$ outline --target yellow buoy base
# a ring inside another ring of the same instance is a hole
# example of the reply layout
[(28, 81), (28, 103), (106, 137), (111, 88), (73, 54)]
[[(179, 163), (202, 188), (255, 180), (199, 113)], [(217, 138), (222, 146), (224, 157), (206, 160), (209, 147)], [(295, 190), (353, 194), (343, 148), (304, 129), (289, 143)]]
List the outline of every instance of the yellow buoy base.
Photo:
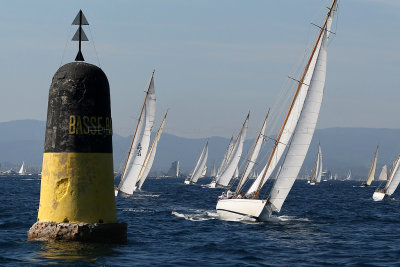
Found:
[(112, 223), (116, 222), (116, 213), (114, 191), (113, 162), (112, 153), (84, 153), (65, 152), (61, 153), (44, 153), (43, 160), (40, 201), (38, 217), (38, 221), (43, 222), (61, 222), (76, 223), (80, 222), (91, 223)]

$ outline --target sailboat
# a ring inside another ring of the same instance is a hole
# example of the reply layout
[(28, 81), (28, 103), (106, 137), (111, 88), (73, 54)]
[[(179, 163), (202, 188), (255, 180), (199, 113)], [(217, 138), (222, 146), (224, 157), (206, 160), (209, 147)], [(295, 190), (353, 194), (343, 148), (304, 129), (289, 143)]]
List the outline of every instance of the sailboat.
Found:
[(361, 185), (364, 187), (370, 186), (372, 182), (374, 179), (376, 167), (377, 159), (378, 154), (379, 146), (377, 146), (374, 156), (374, 157), (371, 164), (368, 175), (367, 180)]
[(216, 171), (215, 162), (214, 162), (210, 172), (210, 176), (211, 178), (215, 178), (217, 172)]
[(378, 181), (387, 181), (387, 165), (384, 165), (382, 168), (381, 172), (378, 178)]
[(205, 175), (207, 158), (208, 158), (208, 140), (207, 140), (203, 148), (199, 158), (192, 173), (184, 182), (186, 184), (193, 184), (197, 182), (199, 178), (203, 176)]
[(313, 171), (312, 176), (309, 182), (310, 185), (315, 185), (316, 183), (320, 183), (322, 175), (322, 156), (321, 147), (319, 143), (318, 148), (318, 150), (317, 157), (315, 162)]
[(265, 133), (266, 125), (270, 110), (268, 110), (267, 114), (264, 120), (261, 128), (256, 139), (251, 152), (244, 171), (240, 180), (237, 186), (234, 195), (238, 195), (243, 186), (246, 182), (249, 177), (251, 171), (253, 170), (253, 175), (254, 173), (254, 166), (257, 161), (258, 156), (260, 152), (263, 142)]
[(140, 179), (140, 173), (144, 165), (144, 164), (150, 143), (150, 137), (152, 128), (154, 123), (156, 104), (156, 99), (154, 85), (154, 70), (153, 72), (146, 92), (146, 96), (142, 106), (137, 125), (133, 137), (127, 158), (126, 159), (124, 168), (119, 185), (114, 192), (117, 197), (119, 191), (120, 192), (130, 195), (137, 189), (137, 183)]
[(384, 188), (382, 189), (377, 188), (373, 194), (373, 200), (375, 201), (379, 201), (383, 200), (385, 196), (389, 197), (394, 193), (398, 186), (400, 181), (400, 171), (398, 171), (400, 163), (400, 154), (395, 161), (388, 179)]
[(166, 112), (158, 130), (148, 151), (144, 162), (143, 166), (139, 175), (138, 189), (141, 190), (142, 186), (146, 179), (152, 167), (156, 153), (158, 143), (164, 128), (165, 122), (167, 115), (168, 112)]
[[(246, 199), (223, 199), (218, 201), (216, 209), (220, 219), (229, 220), (243, 219), (245, 217), (249, 217), (261, 221), (267, 220), (272, 216), (272, 212), (280, 212), (282, 206), (294, 183), (303, 163), (314, 133), (322, 101), (326, 74), (327, 48), (327, 44), (336, 7), (337, 0), (333, 0), (323, 24), (320, 28), (319, 34), (302, 76), (299, 81), (298, 86), (280, 131), (276, 139), (267, 163), (262, 172), (251, 187)], [(282, 167), (278, 173), (274, 183), (267, 199), (259, 199), (260, 190), (275, 168), (287, 145), (287, 152), (283, 162)]]
[(345, 177), (344, 181), (352, 180), (351, 179), (351, 175), (352, 177), (351, 170), (349, 170), (346, 177)]
[(248, 114), (235, 141), (232, 146), (228, 145), (227, 153), (229, 151), (227, 157), (223, 159), (224, 164), (220, 170), (222, 171), (217, 174), (216, 178), (209, 185), (210, 188), (220, 187), (224, 187), (228, 186), (230, 182), (234, 175), (235, 171), (238, 166), (240, 160), (247, 131), (248, 126), (249, 114)]
[(19, 175), (25, 175), (26, 174), (25, 165), (24, 167), (24, 162), (23, 162), (21, 167), (20, 168), (18, 172)]

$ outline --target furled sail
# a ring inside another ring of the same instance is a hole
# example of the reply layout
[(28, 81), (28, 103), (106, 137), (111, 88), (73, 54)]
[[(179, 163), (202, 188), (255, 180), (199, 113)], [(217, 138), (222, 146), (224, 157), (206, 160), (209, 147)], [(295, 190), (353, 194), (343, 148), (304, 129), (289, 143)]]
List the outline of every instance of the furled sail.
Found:
[(306, 155), (314, 133), (323, 97), (326, 74), (327, 56), (327, 44), (331, 28), (334, 11), (334, 6), (330, 12), (323, 30), (317, 43), (316, 53), (317, 57), (313, 74), (301, 114), (298, 121), (281, 170), (271, 190), (268, 204), (273, 211), (279, 212), (288, 194), (291, 189), (304, 161)]
[(139, 174), (143, 166), (146, 157), (150, 142), (151, 131), (154, 124), (156, 101), (154, 85), (154, 71), (150, 80), (144, 103), (142, 109), (131, 147), (122, 177), (120, 185), (118, 189), (124, 193), (131, 194), (136, 190), (136, 184), (140, 178)]
[(149, 149), (147, 153), (145, 161), (141, 171), (139, 175), (138, 189), (141, 189), (143, 184), (145, 181), (152, 167), (156, 153), (158, 143), (164, 128), (165, 122), (167, 115), (167, 113), (166, 113), (157, 132)]
[(365, 183), (367, 186), (371, 185), (371, 184), (374, 179), (376, 168), (377, 158), (378, 154), (379, 146), (377, 146), (374, 156), (373, 160), (370, 167), (367, 179)]
[(231, 154), (226, 165), (226, 166), (217, 181), (216, 181), (218, 185), (223, 186), (227, 186), (229, 183), (234, 174), (235, 170), (238, 165), (241, 156), (246, 135), (248, 126), (249, 114), (248, 114), (244, 123), (237, 137), (232, 149)]
[(192, 183), (196, 183), (201, 176), (203, 175), (204, 169), (205, 169), (208, 156), (208, 140), (207, 140), (203, 148), (199, 158), (194, 169), (190, 178), (190, 182)]
[(381, 172), (378, 178), (379, 181), (386, 181), (387, 179), (387, 165), (384, 165), (382, 168)]

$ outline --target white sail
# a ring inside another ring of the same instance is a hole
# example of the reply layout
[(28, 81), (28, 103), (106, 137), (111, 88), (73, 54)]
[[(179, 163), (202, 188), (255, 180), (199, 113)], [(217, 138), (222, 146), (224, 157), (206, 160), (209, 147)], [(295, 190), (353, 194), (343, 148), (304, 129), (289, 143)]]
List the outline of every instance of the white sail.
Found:
[(152, 167), (156, 153), (158, 143), (162, 133), (167, 115), (167, 113), (166, 113), (156, 134), (154, 138), (151, 146), (148, 151), (144, 164), (144, 166), (141, 171), (139, 175), (140, 179), (138, 183), (138, 189), (142, 189), (141, 188), (147, 177)]
[(365, 183), (365, 185), (370, 186), (372, 182), (374, 179), (376, 168), (377, 158), (378, 154), (379, 146), (377, 146), (374, 156), (373, 160), (370, 167), (367, 179)]
[(240, 180), (236, 189), (235, 194), (238, 194), (243, 186), (246, 182), (252, 170), (254, 175), (254, 170), (253, 168), (256, 162), (262, 146), (264, 138), (266, 126), (266, 122), (269, 114), (269, 110), (263, 122), (263, 124), (257, 138), (256, 138), (250, 157), (247, 162), (245, 169)]
[(219, 168), (216, 174), (215, 180), (219, 180), (218, 179), (224, 170), (226, 166), (226, 164), (231, 153), (233, 146), (233, 135), (230, 140), (226, 150)]
[(379, 181), (386, 181), (387, 179), (387, 165), (384, 165), (382, 168), (381, 172), (378, 178)]
[(156, 99), (155, 95), (153, 74), (148, 87), (148, 88), (143, 108), (139, 119), (137, 128), (128, 158), (126, 166), (122, 176), (120, 185), (118, 189), (123, 192), (127, 194), (132, 194), (136, 188), (136, 184), (140, 178), (139, 174), (142, 168), (146, 157), (150, 142), (150, 137), (152, 128), (154, 124), (155, 110)]
[[(288, 114), (286, 122), (283, 127), (280, 135), (273, 150), (267, 163), (262, 170), (257, 178), (246, 193), (248, 195), (252, 195), (258, 188), (263, 186), (268, 179), (271, 175), (282, 156), (284, 151), (292, 136), (297, 124), (301, 112), (303, 108), (304, 103), (315, 68), (321, 44), (321, 42), (318, 42), (316, 50), (312, 57), (309, 65), (305, 73), (304, 78), (297, 95), (294, 100), (292, 107)], [(261, 186), (260, 186), (260, 182), (262, 182)]]
[(216, 176), (216, 169), (215, 164), (214, 162), (210, 172), (210, 177), (213, 178)]
[(18, 172), (19, 175), (25, 175), (26, 173), (24, 165), (24, 162), (23, 162)]
[(390, 177), (389, 178), (387, 184), (384, 189), (386, 195), (390, 196), (394, 193), (398, 186), (400, 181), (400, 172), (398, 171), (400, 164), (400, 155), (399, 155), (394, 165), (393, 166)]
[(303, 163), (313, 136), (322, 102), (326, 75), (327, 55), (327, 44), (332, 22), (332, 18), (334, 11), (332, 11), (330, 16), (328, 17), (326, 25), (326, 30), (323, 32), (318, 45), (321, 48), (317, 50), (317, 60), (314, 73), (312, 77), (310, 85), (301, 115), (298, 122), (284, 162), (281, 170), (277, 178), (271, 191), (268, 203), (273, 211), (279, 212), (288, 194), (291, 189)]
[(310, 181), (310, 184), (320, 183), (322, 174), (322, 154), (320, 144), (318, 147), (318, 151), (312, 174)]
[(345, 179), (346, 180), (351, 180), (351, 170), (349, 170)]
[(234, 174), (235, 170), (238, 165), (241, 156), (246, 135), (248, 126), (249, 114), (248, 114), (244, 123), (238, 135), (234, 145), (231, 152), (231, 156), (230, 156), (227, 164), (217, 181), (217, 184), (221, 186), (227, 186), (229, 183)]
[(234, 173), (233, 178), (236, 179), (239, 177), (239, 169), (237, 165)]
[(322, 159), (322, 154), (321, 147), (319, 144), (318, 149), (318, 170), (316, 178), (316, 182), (319, 183), (321, 182), (322, 174), (323, 170)]
[(194, 169), (190, 178), (190, 182), (192, 183), (196, 183), (201, 176), (203, 175), (204, 169), (205, 169), (208, 156), (208, 140), (207, 140), (203, 148), (199, 158)]

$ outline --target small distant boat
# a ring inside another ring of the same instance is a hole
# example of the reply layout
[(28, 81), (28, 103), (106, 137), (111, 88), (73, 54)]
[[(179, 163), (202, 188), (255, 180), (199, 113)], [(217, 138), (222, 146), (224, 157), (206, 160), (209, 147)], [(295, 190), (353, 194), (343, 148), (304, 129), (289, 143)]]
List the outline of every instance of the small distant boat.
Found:
[(320, 183), (322, 175), (322, 153), (320, 143), (318, 146), (318, 151), (312, 174), (312, 176), (309, 183), (311, 185), (315, 185), (316, 183)]
[(346, 181), (351, 180), (352, 174), (351, 175), (351, 170), (349, 170), (347, 174), (347, 175), (344, 180)]
[(24, 164), (24, 162), (23, 162), (21, 167), (20, 168), (18, 172), (19, 175), (26, 175), (26, 170)]
[(382, 168), (381, 172), (378, 178), (378, 181), (387, 181), (388, 176), (387, 175), (387, 165), (384, 165)]
[(216, 169), (215, 162), (214, 162), (211, 169), (210, 173), (210, 177), (213, 178), (215, 178), (217, 171), (216, 173)]
[(204, 176), (206, 172), (207, 168), (206, 169), (206, 164), (208, 156), (208, 140), (207, 140), (203, 148), (199, 158), (192, 173), (184, 182), (186, 184), (192, 184), (197, 183), (197, 182), (199, 178)]
[(373, 194), (373, 200), (375, 201), (379, 201), (383, 200), (385, 196), (389, 197), (394, 193), (398, 186), (400, 181), (400, 171), (398, 171), (400, 163), (400, 155), (399, 155), (396, 160), (392, 168), (391, 172), (384, 188), (383, 189), (377, 188)]
[(370, 166), (369, 172), (366, 181), (360, 186), (365, 187), (367, 187), (371, 185), (371, 184), (374, 179), (376, 168), (377, 158), (378, 154), (379, 146), (377, 146), (374, 156), (374, 157)]

